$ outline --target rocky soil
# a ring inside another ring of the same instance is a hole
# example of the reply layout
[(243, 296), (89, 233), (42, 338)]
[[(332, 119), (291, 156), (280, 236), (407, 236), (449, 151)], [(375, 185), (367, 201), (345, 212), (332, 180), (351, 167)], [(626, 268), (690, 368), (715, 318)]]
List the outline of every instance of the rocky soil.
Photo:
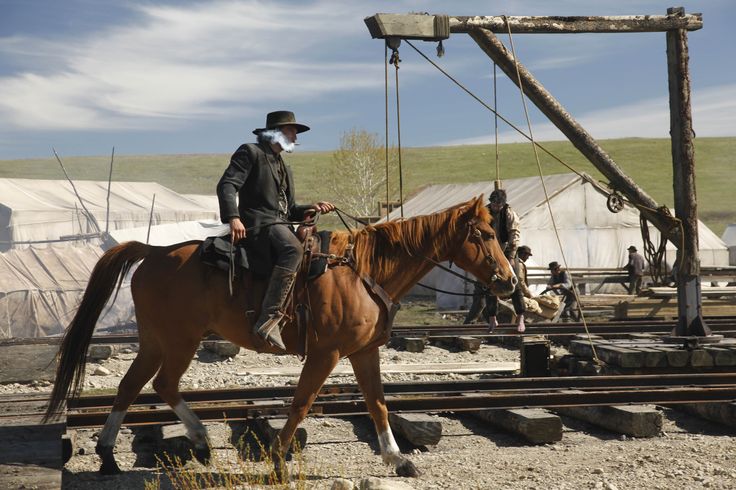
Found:
[[(372, 424), (366, 417), (338, 418), (308, 418), (303, 425), (310, 435), (307, 447), (291, 463), (295, 479), (290, 488), (332, 488), (337, 480), (347, 488), (367, 477), (381, 478), (375, 488), (388, 488), (387, 484), (403, 482), (402, 488), (427, 489), (597, 489), (736, 488), (736, 430), (663, 408), (665, 418), (663, 434), (652, 439), (631, 439), (565, 417), (563, 440), (554, 444), (534, 446), (466, 415), (441, 415), (443, 437), (437, 446), (417, 448), (403, 447), (423, 474), (415, 479), (395, 477), (391, 468), (382, 465)], [(96, 430), (78, 431), (75, 454), (65, 467), (63, 489), (119, 488), (191, 487), (192, 480), (175, 480), (183, 473), (173, 473), (140, 466), (130, 448), (133, 437), (130, 429), (123, 429), (118, 439), (117, 458), (124, 473), (118, 476), (102, 477), (98, 475), (99, 460), (94, 453)], [(296, 357), (261, 355), (243, 350), (235, 358), (224, 358), (201, 349), (182, 381), (182, 389), (197, 389), (294, 384), (297, 376), (270, 376), (251, 374), (254, 369), (266, 367), (298, 367), (301, 363)], [(196, 475), (197, 486), (204, 488), (232, 488), (234, 479), (246, 474), (249, 482), (260, 482), (269, 469), (264, 463), (240, 461), (229, 441), (229, 428), (224, 424), (208, 424), (216, 461), (207, 468), (191, 460), (184, 467)], [(476, 354), (429, 346), (422, 354), (381, 348), (382, 365), (421, 363), (484, 363), (492, 361), (518, 361), (518, 351), (485, 344)], [(134, 356), (134, 346), (119, 351), (108, 360), (88, 363), (85, 390), (90, 392), (116, 387)], [(399, 381), (472, 378), (480, 375), (384, 374), (384, 381)], [(47, 382), (27, 385), (12, 384), (0, 386), (0, 393), (51, 391)], [(328, 383), (355, 382), (351, 375), (329, 377)], [(253, 486), (242, 482), (241, 488)]]

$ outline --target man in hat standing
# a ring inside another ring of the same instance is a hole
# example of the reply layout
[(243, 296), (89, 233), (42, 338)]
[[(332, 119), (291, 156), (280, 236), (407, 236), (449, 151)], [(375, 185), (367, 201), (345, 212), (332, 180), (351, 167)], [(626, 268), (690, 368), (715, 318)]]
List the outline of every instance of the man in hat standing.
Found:
[[(518, 216), (507, 203), (507, 196), (504, 189), (496, 189), (490, 194), (488, 208), (492, 217), (492, 226), (496, 234), (496, 238), (507, 259), (516, 268), (516, 255), (520, 237), (520, 226)], [(484, 300), (486, 304), (486, 317), (489, 324), (489, 330), (492, 331), (498, 324), (496, 317), (498, 309), (498, 301), (497, 297), (488, 293), (476, 284), (473, 295), (473, 302), (464, 321), (465, 324), (473, 323), (482, 310)], [(517, 285), (511, 296), (517, 318), (517, 329), (520, 333), (525, 331), (524, 315), (525, 309), (521, 290)]]
[(285, 349), (280, 333), (286, 304), (303, 256), (303, 248), (287, 221), (302, 221), (307, 216), (316, 212), (327, 213), (336, 209), (332, 203), (322, 201), (309, 205), (296, 205), (292, 172), (282, 159), (281, 153), (293, 151), (298, 134), (310, 130), (308, 126), (297, 122), (292, 111), (275, 111), (267, 115), (265, 128), (256, 129), (257, 144), (244, 144), (235, 151), (228, 166), (217, 185), (217, 193), (222, 223), (230, 223), (232, 244), (236, 244), (247, 238), (250, 253), (259, 260), (253, 260), (254, 272), (270, 276), (259, 317), (254, 325), (254, 332), (274, 346)]
[(629, 281), (628, 293), (640, 295), (645, 264), (645, 260), (643, 256), (637, 252), (637, 248), (633, 245), (628, 248), (628, 263), (622, 268), (628, 271)]

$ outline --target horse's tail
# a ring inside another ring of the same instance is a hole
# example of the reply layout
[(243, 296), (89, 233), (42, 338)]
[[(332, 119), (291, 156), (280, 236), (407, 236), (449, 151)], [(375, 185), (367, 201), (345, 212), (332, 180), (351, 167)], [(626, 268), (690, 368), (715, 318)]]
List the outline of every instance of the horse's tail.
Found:
[(93, 270), (82, 300), (73, 319), (65, 333), (57, 356), (58, 363), (55, 382), (50, 401), (44, 416), (44, 422), (49, 420), (54, 414), (58, 413), (63, 403), (68, 397), (78, 397), (84, 377), (87, 352), (96, 323), (109, 299), (115, 291), (115, 298), (124, 278), (134, 264), (148, 255), (153, 247), (139, 242), (132, 241), (124, 243), (108, 250), (99, 260)]

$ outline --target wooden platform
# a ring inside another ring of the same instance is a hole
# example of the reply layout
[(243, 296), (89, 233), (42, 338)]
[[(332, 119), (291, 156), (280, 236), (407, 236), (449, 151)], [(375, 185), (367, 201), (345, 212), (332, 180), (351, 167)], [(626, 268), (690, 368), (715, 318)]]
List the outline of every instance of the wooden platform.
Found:
[(573, 340), (567, 348), (574, 355), (588, 359), (593, 359), (593, 346), (599, 359), (611, 367), (618, 368), (618, 372), (635, 373), (679, 372), (684, 369), (691, 371), (716, 371), (733, 370), (736, 365), (736, 339), (728, 338), (712, 344), (704, 344), (694, 349), (685, 349), (681, 345), (666, 343), (659, 338), (642, 336), (638, 338), (620, 339), (602, 339), (594, 336), (590, 339)]
[(41, 425), (41, 418), (45, 405), (45, 401), (40, 401), (37, 396), (12, 395), (2, 395), (0, 399), (0, 469), (0, 488), (5, 489), (30, 488), (37, 489), (61, 489), (63, 460), (62, 451), (62, 436), (66, 429), (65, 420)]

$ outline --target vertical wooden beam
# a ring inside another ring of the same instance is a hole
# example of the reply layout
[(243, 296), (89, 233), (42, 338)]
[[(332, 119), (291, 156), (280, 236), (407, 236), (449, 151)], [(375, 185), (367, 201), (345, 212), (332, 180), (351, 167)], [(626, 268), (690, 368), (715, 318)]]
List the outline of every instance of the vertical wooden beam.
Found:
[[(702, 305), (701, 301), (697, 206), (695, 182), (695, 164), (690, 96), (689, 59), (687, 39), (687, 31), (683, 29), (673, 29), (666, 32), (670, 109), (670, 127), (673, 170), (673, 186), (676, 217), (681, 221), (681, 243), (677, 248), (676, 277), (678, 292), (678, 323), (672, 333), (677, 336), (707, 336), (712, 334), (702, 318)], [(683, 7), (674, 7), (667, 10), (668, 15), (685, 16)]]
[(680, 242), (678, 229), (673, 231), (671, 221), (661, 216), (655, 211), (659, 205), (627, 176), (613, 160), (597, 143), (594, 139), (534, 77), (522, 64), (515, 61), (513, 56), (491, 31), (479, 28), (467, 32), (484, 52), (504, 71), (511, 81), (522, 88), (525, 94), (570, 141), (610, 182), (614, 189), (621, 191), (631, 202), (645, 206), (639, 211), (678, 247)]

